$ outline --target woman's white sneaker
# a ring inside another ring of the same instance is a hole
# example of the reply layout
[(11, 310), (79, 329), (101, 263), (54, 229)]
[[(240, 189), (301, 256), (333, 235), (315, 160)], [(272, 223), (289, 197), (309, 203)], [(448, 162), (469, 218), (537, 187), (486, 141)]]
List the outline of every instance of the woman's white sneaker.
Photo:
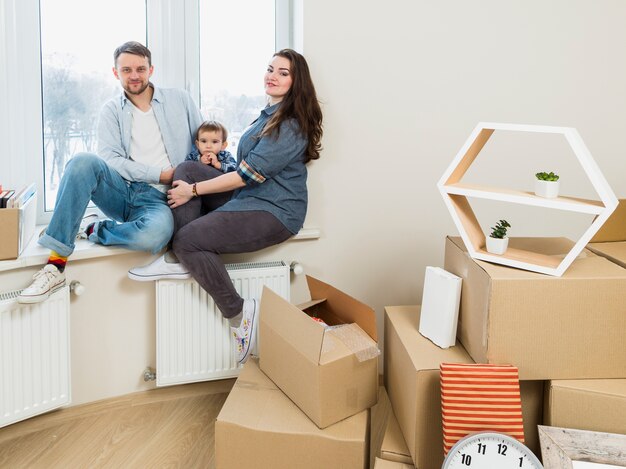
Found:
[(163, 279), (187, 279), (191, 278), (190, 272), (179, 262), (174, 261), (175, 257), (168, 252), (146, 265), (132, 268), (128, 272), (128, 277), (133, 280), (140, 281), (153, 281)]
[(243, 315), (240, 326), (236, 328), (231, 327), (231, 332), (235, 342), (235, 352), (237, 356), (237, 360), (239, 364), (245, 363), (255, 348), (256, 344), (256, 324), (258, 323), (259, 303), (256, 299), (244, 300)]
[(28, 304), (41, 302), (46, 300), (51, 294), (65, 286), (66, 280), (64, 272), (60, 272), (57, 267), (51, 264), (48, 264), (32, 276), (34, 280), (31, 285), (23, 290), (18, 297), (18, 302)]

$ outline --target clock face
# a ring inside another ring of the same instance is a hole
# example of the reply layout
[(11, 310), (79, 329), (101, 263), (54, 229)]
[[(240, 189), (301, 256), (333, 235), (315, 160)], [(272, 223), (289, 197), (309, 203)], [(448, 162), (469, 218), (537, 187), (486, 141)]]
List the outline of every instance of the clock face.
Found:
[(480, 432), (468, 436), (458, 441), (450, 450), (443, 464), (443, 469), (465, 469), (469, 468), (478, 469), (520, 469), (544, 469), (535, 455), (523, 444), (517, 440), (507, 435), (494, 432)]

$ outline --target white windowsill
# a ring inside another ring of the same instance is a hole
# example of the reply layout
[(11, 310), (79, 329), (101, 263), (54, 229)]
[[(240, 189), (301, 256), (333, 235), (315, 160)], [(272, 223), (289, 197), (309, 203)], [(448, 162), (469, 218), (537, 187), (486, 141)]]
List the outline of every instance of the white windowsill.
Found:
[[(34, 236), (19, 258), (12, 260), (0, 261), (0, 272), (45, 264), (48, 259), (50, 251), (37, 243), (38, 237)], [(113, 247), (92, 243), (86, 240), (79, 240), (71, 257), (72, 260), (78, 260), (119, 255), (134, 252), (124, 248)], [(289, 241), (316, 239), (320, 238), (320, 230), (303, 228), (300, 232), (288, 240)], [(42, 225), (36, 227), (35, 233), (38, 234), (46, 225)]]

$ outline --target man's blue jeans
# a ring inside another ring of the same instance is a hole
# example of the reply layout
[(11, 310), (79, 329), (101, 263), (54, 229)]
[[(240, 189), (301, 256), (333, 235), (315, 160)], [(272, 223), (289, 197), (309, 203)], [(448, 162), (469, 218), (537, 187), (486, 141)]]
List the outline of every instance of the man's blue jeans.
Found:
[(59, 186), (54, 215), (45, 233), (39, 240), (39, 244), (52, 250), (63, 256), (70, 256), (75, 247), (75, 240), (82, 218), (91, 199), (110, 220), (100, 221), (89, 238), (90, 241), (106, 245), (113, 245), (135, 250), (157, 252), (167, 245), (173, 233), (173, 216), (167, 202), (167, 196), (146, 183), (140, 182), (127, 183), (117, 172), (109, 167), (104, 160), (93, 154), (82, 153), (74, 156), (67, 165)]

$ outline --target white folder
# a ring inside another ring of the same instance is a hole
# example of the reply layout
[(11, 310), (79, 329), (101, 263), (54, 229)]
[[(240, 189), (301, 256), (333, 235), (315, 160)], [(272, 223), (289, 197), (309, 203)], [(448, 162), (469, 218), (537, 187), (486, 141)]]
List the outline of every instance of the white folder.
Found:
[(419, 328), (419, 332), (441, 348), (447, 348), (455, 345), (462, 282), (461, 278), (438, 267), (427, 266), (426, 268)]

